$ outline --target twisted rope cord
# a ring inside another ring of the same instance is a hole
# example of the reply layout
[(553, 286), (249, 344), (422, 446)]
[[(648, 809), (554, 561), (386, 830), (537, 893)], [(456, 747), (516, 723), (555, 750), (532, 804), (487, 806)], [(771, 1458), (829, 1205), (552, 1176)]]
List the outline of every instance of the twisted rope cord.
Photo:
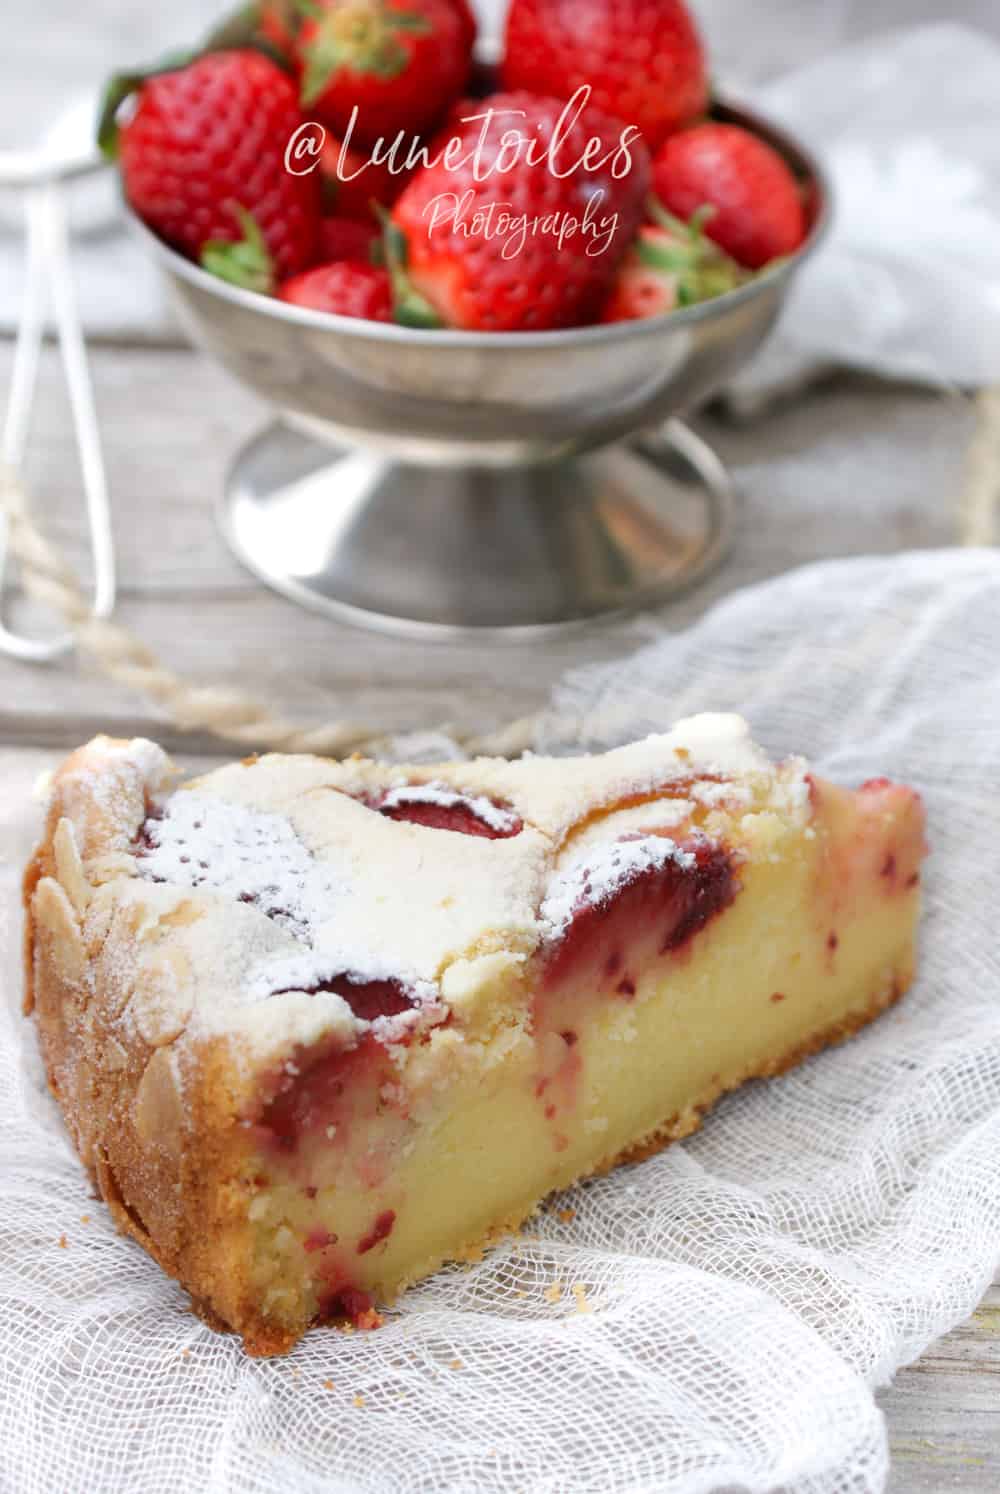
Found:
[[(243, 691), (193, 684), (166, 667), (134, 633), (112, 621), (97, 618), (74, 570), (31, 519), (25, 488), (10, 466), (0, 465), (0, 505), (7, 517), (7, 548), (19, 563), (23, 591), (63, 618), (81, 653), (95, 661), (103, 673), (164, 710), (175, 727), (187, 733), (200, 730), (244, 748), (309, 753), (337, 757), (359, 752), (376, 757), (387, 749), (389, 735), (368, 723), (347, 719), (316, 727), (289, 722)], [(444, 725), (439, 728), (469, 752), (513, 756), (531, 746), (534, 717), (525, 717), (485, 737)]]
[(981, 390), (975, 400), (976, 426), (967, 456), (965, 481), (960, 508), (959, 525), (960, 543), (965, 546), (993, 545), (999, 540), (997, 517), (1000, 510), (1000, 385)]

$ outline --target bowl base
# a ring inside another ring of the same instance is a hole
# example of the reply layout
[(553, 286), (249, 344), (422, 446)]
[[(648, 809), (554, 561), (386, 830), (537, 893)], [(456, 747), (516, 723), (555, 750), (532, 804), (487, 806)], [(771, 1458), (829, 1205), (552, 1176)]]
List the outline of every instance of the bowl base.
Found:
[(665, 601), (707, 575), (724, 557), (733, 523), (734, 494), (727, 472), (708, 446), (676, 419), (657, 430), (572, 461), (509, 469), (425, 468), (400, 464), (366, 449), (332, 448), (276, 422), (242, 449), (230, 474), (219, 514), (223, 532), (239, 559), (266, 584), (303, 605), (357, 624), (410, 636), (446, 639), (535, 636)]

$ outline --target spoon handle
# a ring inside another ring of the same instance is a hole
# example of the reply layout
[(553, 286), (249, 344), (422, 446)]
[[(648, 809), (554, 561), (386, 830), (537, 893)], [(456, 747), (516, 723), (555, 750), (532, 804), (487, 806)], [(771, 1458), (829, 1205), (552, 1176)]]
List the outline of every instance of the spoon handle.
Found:
[[(3, 461), (14, 470), (22, 466), (35, 396), (46, 297), (50, 295), (72, 414), (82, 476), (94, 570), (93, 616), (106, 619), (114, 609), (116, 589), (114, 545), (102, 446), (71, 264), (62, 189), (56, 180), (31, 190), (27, 206), (28, 269), (3, 437)], [(47, 662), (71, 650), (74, 641), (68, 635), (46, 641), (26, 638), (9, 630), (0, 621), (0, 652), (28, 661)], [(6, 518), (0, 514), (0, 596), (3, 588), (6, 552)]]

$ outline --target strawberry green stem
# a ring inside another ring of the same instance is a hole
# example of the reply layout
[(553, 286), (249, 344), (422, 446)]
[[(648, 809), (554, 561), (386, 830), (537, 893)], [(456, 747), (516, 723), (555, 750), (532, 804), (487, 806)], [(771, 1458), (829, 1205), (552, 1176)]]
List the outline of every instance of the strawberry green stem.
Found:
[(402, 34), (426, 35), (430, 28), (426, 19), (418, 14), (389, 9), (380, 2), (367, 1), (320, 12), (314, 35), (305, 49), (305, 62), (301, 90), (302, 103), (307, 106), (315, 102), (325, 91), (337, 73), (343, 69), (356, 74), (368, 74), (388, 82), (405, 71), (409, 61), (409, 52), (399, 39)]
[(405, 235), (384, 208), (377, 206), (383, 226), (383, 247), (385, 264), (389, 273), (393, 292), (395, 320), (402, 325), (420, 329), (439, 329), (445, 324), (432, 305), (412, 287), (407, 273), (408, 247)]
[(241, 204), (232, 204), (232, 210), (243, 230), (243, 237), (237, 241), (209, 240), (202, 246), (200, 261), (204, 269), (233, 285), (265, 295), (273, 294), (274, 287), (274, 273), (273, 264), (260, 228), (253, 216)]

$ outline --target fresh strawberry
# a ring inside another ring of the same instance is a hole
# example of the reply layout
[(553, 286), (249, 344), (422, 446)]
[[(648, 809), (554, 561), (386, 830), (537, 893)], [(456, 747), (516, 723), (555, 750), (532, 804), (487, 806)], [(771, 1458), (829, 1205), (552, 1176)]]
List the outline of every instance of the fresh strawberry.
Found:
[[(599, 313), (620, 262), (642, 218), (651, 167), (642, 141), (622, 146), (623, 125), (590, 107), (557, 133), (566, 106), (558, 100), (513, 94), (495, 95), (463, 109), (465, 116), (431, 146), (431, 164), (417, 171), (396, 203), (387, 240), (387, 257), (395, 271), (398, 320), (438, 320), (462, 329), (508, 331), (556, 328), (583, 324)], [(518, 147), (499, 154), (505, 134)], [(450, 160), (441, 158), (451, 139)]]
[(303, 12), (297, 0), (261, 0), (259, 7), (257, 25), (261, 37), (282, 56), (290, 59), (293, 55), (295, 38), (301, 23)]
[(687, 225), (658, 212), (659, 223), (644, 225), (625, 258), (601, 319), (606, 323), (650, 317), (707, 300), (733, 289), (746, 278), (745, 272), (706, 237), (700, 218)]
[(507, 20), (506, 51), (501, 74), (504, 87), (564, 98), (572, 97), (581, 87), (589, 87), (591, 103), (641, 130), (651, 151), (671, 132), (704, 114), (709, 97), (704, 52), (697, 28), (683, 0), (512, 0)]
[(616, 323), (653, 317), (673, 311), (678, 306), (676, 276), (649, 268), (638, 258), (630, 254), (620, 269), (611, 294), (601, 318), (602, 323)]
[(337, 138), (328, 134), (322, 147), (319, 166), (325, 208), (340, 217), (353, 218), (371, 225), (376, 221), (372, 205), (389, 207), (405, 185), (406, 175), (393, 173), (385, 163), (373, 163), (367, 153), (347, 147)]
[(323, 218), (320, 233), (320, 251), (323, 264), (334, 261), (362, 261), (373, 262), (373, 255), (381, 251), (381, 235), (373, 219), (368, 224), (355, 220), (336, 217)]
[[(294, 40), (309, 9), (309, 0), (263, 0), (260, 12), (259, 29), (264, 38), (273, 46), (288, 55), (294, 53)], [(467, 51), (471, 53), (478, 35), (478, 23), (470, 0), (447, 0), (460, 19), (463, 30), (463, 41)]]
[(296, 42), (303, 106), (339, 136), (346, 134), (356, 106), (358, 113), (353, 136), (369, 146), (381, 137), (391, 141), (400, 131), (413, 136), (434, 125), (463, 89), (471, 66), (466, 27), (452, 0), (318, 0), (316, 12), (305, 20)]
[(235, 283), (264, 291), (315, 261), (320, 221), (319, 184), (315, 174), (296, 176), (286, 171), (284, 159), (287, 142), (302, 120), (293, 83), (279, 67), (256, 51), (212, 52), (181, 69), (148, 78), (139, 89), (135, 111), (120, 133), (120, 157), (126, 194), (135, 211), (168, 243)]
[(705, 223), (705, 232), (738, 262), (755, 270), (774, 259), (794, 252), (802, 244), (808, 228), (802, 192), (790, 168), (771, 146), (741, 127), (710, 121), (681, 132), (667, 140), (654, 160), (654, 191), (665, 208), (678, 217), (688, 219), (700, 208), (709, 204), (714, 210)]
[(317, 267), (285, 282), (277, 293), (281, 299), (294, 305), (347, 317), (383, 322), (393, 321), (393, 300), (390, 279), (386, 270), (360, 261), (342, 261)]
[(466, 47), (470, 53), (478, 36), (478, 22), (470, 0), (450, 0), (462, 23)]

